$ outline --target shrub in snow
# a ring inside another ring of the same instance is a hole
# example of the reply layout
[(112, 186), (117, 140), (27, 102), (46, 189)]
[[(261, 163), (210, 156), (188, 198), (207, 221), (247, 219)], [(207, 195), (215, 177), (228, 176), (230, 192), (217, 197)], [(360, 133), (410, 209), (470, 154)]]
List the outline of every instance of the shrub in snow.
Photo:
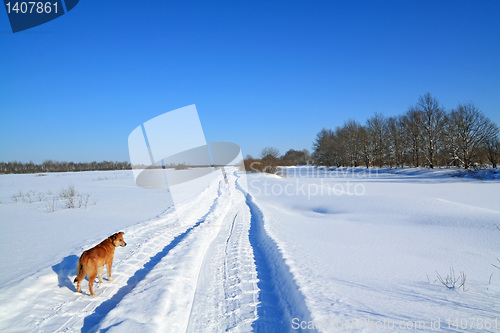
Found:
[(440, 274), (436, 271), (438, 280), (446, 287), (449, 289), (461, 289), (464, 291), (469, 290), (465, 288), (466, 276), (464, 272), (459, 272), (461, 273), (457, 276), (456, 276), (453, 268), (450, 268), (450, 271), (448, 275), (443, 279)]
[[(59, 197), (65, 201), (65, 206), (70, 209), (75, 208), (87, 208), (90, 199), (90, 195), (85, 193), (80, 193), (76, 191), (74, 185), (70, 185), (66, 188), (61, 190)], [(95, 204), (95, 201), (92, 202)]]
[(65, 201), (66, 207), (67, 208), (75, 208), (75, 201), (76, 191), (74, 187), (74, 185), (69, 185), (66, 189), (62, 189), (59, 195), (60, 198)]

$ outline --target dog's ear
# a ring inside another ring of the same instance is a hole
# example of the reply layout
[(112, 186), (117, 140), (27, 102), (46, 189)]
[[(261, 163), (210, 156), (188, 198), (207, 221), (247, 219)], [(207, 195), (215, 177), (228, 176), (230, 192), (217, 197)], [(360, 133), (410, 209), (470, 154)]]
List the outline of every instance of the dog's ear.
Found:
[(124, 235), (124, 232), (120, 232), (117, 234), (121, 235)]
[(117, 237), (116, 234), (114, 234), (109, 237), (113, 242)]

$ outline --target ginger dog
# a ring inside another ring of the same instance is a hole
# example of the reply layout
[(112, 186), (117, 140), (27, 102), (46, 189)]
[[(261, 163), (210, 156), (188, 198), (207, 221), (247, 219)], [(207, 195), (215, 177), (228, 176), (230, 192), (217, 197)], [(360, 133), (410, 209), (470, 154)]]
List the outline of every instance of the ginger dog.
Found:
[(74, 280), (74, 283), (77, 282), (77, 292), (80, 292), (81, 282), (87, 274), (89, 279), (89, 286), (90, 294), (94, 297), (93, 287), (94, 281), (97, 275), (99, 275), (99, 282), (103, 283), (103, 271), (104, 265), (107, 265), (108, 280), (111, 281), (115, 280), (111, 276), (112, 265), (115, 249), (116, 247), (121, 246), (123, 247), (127, 245), (123, 239), (123, 231), (112, 235), (91, 249), (84, 251), (78, 261), (77, 270), (77, 276)]

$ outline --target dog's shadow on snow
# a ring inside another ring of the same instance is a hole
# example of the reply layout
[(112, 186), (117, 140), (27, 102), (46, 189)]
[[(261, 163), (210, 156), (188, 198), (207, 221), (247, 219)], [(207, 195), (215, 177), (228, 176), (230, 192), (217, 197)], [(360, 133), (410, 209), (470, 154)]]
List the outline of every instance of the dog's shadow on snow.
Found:
[(79, 257), (75, 255), (71, 255), (66, 257), (59, 263), (53, 266), (52, 265), (52, 269), (58, 276), (58, 286), (61, 288), (66, 287), (72, 291), (76, 293), (76, 288), (73, 282), (70, 278), (70, 275), (75, 275), (76, 271), (76, 267), (78, 262)]

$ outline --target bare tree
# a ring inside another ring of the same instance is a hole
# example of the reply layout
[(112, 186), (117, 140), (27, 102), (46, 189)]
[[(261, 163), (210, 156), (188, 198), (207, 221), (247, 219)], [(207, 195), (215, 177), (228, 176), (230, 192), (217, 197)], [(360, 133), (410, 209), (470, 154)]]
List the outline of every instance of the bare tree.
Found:
[(487, 140), (485, 144), (485, 149), (487, 158), (492, 165), (493, 168), (496, 168), (499, 160), (500, 158), (500, 141), (497, 135), (497, 137)]
[(342, 142), (337, 136), (333, 130), (324, 128), (318, 133), (315, 141), (313, 145), (314, 150), (313, 153), (313, 157), (317, 164), (329, 166), (336, 165), (338, 166), (342, 159), (342, 155), (343, 147)]
[(362, 153), (360, 141), (360, 136), (362, 127), (359, 123), (351, 119), (346, 122), (340, 131), (345, 147), (345, 149), (348, 165), (354, 167), (358, 166), (362, 160)]
[(384, 166), (386, 161), (386, 157), (388, 153), (387, 140), (387, 129), (386, 118), (382, 114), (374, 113), (376, 114), (367, 120), (367, 129), (373, 155), (374, 164), (376, 164), (380, 167)]
[(371, 165), (373, 157), (372, 158), (371, 148), (368, 131), (367, 131), (366, 127), (362, 126), (359, 130), (358, 136), (359, 142), (359, 146), (361, 157), (367, 169)]
[(420, 158), (422, 147), (422, 142), (423, 142), (421, 130), (419, 125), (421, 121), (422, 114), (415, 107), (411, 107), (402, 118), (402, 126), (405, 137), (408, 144), (411, 157), (411, 164), (416, 167), (420, 166)]
[(278, 159), (279, 157), (279, 151), (277, 148), (271, 147), (265, 147), (260, 154), (262, 159)]
[(443, 128), (445, 124), (445, 114), (443, 108), (440, 106), (438, 101), (428, 93), (419, 98), (416, 108), (420, 114), (418, 126), (420, 127), (424, 140), (424, 147), (423, 152), (428, 164), (430, 168), (433, 168), (435, 164), (435, 156), (439, 149), (442, 141)]
[(293, 149), (289, 149), (281, 158), (282, 160), (285, 164), (298, 165), (302, 165), (308, 163), (310, 156), (309, 151), (306, 149), (299, 151)]
[(394, 164), (398, 167), (403, 165), (404, 161), (405, 143), (403, 132), (403, 119), (402, 115), (397, 117), (391, 117), (387, 119), (387, 129), (388, 145), (389, 161), (391, 165)]
[(262, 150), (261, 155), (261, 162), (263, 167), (263, 171), (270, 173), (275, 173), (279, 164), (280, 161), (279, 156), (279, 151), (277, 148), (271, 147), (267, 147)]
[(467, 104), (459, 104), (457, 108), (451, 111), (449, 118), (449, 130), (451, 139), (450, 144), (452, 150), (453, 156), (457, 158), (466, 169), (470, 167), (473, 161), (479, 154), (480, 147), (497, 137), (498, 129), (495, 124), (488, 119), (473, 103)]

